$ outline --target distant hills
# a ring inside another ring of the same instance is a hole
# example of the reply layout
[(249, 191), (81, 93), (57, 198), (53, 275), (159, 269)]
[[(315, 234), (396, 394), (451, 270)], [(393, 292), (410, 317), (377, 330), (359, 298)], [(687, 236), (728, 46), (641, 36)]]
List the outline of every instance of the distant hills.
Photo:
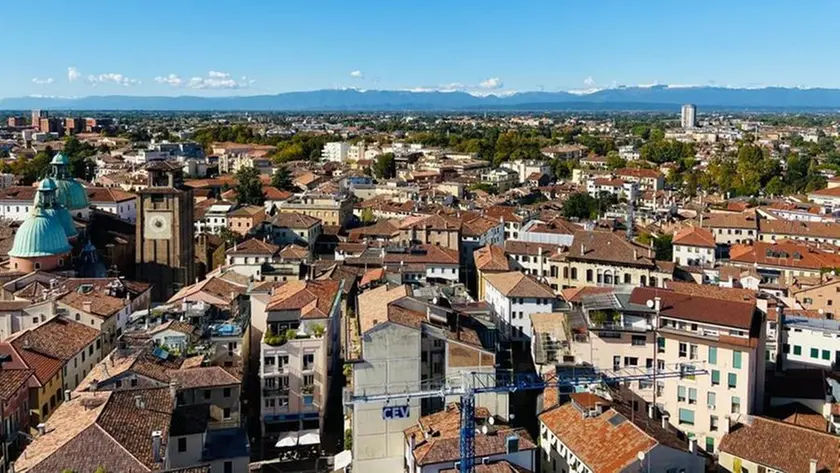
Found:
[(25, 97), (0, 99), (0, 110), (56, 109), (95, 110), (210, 111), (388, 111), (459, 111), (468, 112), (491, 111), (678, 111), (681, 104), (694, 102), (701, 111), (840, 111), (840, 89), (814, 88), (810, 89), (774, 87), (752, 89), (717, 87), (674, 87), (662, 85), (649, 87), (620, 87), (584, 93), (558, 92), (523, 92), (500, 96), (476, 96), (463, 92), (413, 92), (407, 91), (335, 89), (283, 93), (272, 95), (217, 97), (175, 96), (132, 96), (120, 95), (73, 98), (43, 97)]

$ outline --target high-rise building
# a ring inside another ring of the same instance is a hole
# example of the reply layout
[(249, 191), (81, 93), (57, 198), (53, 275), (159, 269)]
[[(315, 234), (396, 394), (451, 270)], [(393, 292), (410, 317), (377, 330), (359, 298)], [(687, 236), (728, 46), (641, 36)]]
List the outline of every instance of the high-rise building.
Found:
[(34, 128), (39, 129), (40, 127), (42, 117), (43, 118), (48, 118), (48, 112), (41, 110), (32, 110), (31, 115), (31, 124)]
[(63, 129), (62, 126), (63, 124), (61, 120), (57, 118), (41, 118), (39, 124), (38, 128), (41, 132), (48, 133), (56, 133), (60, 135)]
[(67, 117), (65, 120), (64, 128), (67, 135), (71, 135), (83, 132), (85, 128), (86, 124), (86, 120), (82, 118)]
[(685, 129), (692, 128), (696, 127), (696, 106), (692, 104), (686, 104), (682, 106), (681, 113), (681, 127)]
[(152, 296), (153, 301), (166, 301), (181, 288), (192, 283), (195, 277), (194, 260), (194, 223), (192, 190), (183, 186), (181, 166), (165, 161), (155, 161), (146, 166), (149, 178), (147, 188), (139, 192), (136, 231), (136, 246), (137, 280), (153, 283)]
[(8, 117), (7, 121), (7, 125), (8, 127), (17, 128), (24, 127), (25, 125), (25, 118), (21, 116), (11, 116), (13, 117)]

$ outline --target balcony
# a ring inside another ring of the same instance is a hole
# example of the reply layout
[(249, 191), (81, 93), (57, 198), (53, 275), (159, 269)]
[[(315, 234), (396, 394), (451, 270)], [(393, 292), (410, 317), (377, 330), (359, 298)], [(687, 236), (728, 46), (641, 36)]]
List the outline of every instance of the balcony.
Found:
[(318, 339), (323, 338), (326, 329), (323, 325), (315, 323), (306, 325), (303, 331), (299, 329), (288, 329), (275, 335), (269, 328), (264, 335), (263, 342), (267, 345), (274, 347), (282, 346), (291, 341), (299, 340)]
[(267, 397), (280, 396), (288, 396), (289, 392), (289, 388), (285, 386), (277, 386), (273, 387), (263, 387), (263, 396)]

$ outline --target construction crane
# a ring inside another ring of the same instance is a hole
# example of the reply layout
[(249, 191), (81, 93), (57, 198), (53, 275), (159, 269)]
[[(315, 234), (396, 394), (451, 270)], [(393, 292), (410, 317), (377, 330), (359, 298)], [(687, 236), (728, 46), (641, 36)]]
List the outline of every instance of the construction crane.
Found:
[(513, 393), (517, 391), (555, 389), (567, 392), (579, 387), (588, 387), (594, 385), (615, 385), (637, 381), (650, 381), (656, 391), (656, 380), (672, 378), (687, 378), (708, 373), (701, 362), (689, 364), (681, 363), (648, 368), (639, 368), (631, 367), (615, 370), (601, 370), (591, 367), (558, 368), (553, 375), (545, 378), (537, 374), (529, 373), (493, 373), (471, 372), (446, 381), (440, 388), (402, 392), (371, 394), (361, 394), (345, 393), (345, 405), (381, 402), (390, 403), (391, 401), (458, 396), (460, 400), (460, 460), (458, 466), (459, 473), (473, 473), (476, 458), (474, 444), (476, 428), (475, 417), (475, 395), (490, 393)]

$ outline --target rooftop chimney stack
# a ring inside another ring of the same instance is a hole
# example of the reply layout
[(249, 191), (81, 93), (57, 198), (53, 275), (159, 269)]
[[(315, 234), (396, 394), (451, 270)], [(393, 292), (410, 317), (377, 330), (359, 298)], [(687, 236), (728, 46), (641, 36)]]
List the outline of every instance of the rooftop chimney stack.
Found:
[(667, 415), (663, 415), (661, 418), (661, 425), (663, 429), (668, 429), (668, 424), (669, 416)]
[(688, 449), (691, 454), (694, 455), (697, 453), (697, 440), (694, 438), (692, 438), (688, 440)]
[(815, 459), (811, 459), (809, 465), (809, 473), (817, 473), (818, 461)]
[(153, 431), (152, 434), (152, 443), (154, 463), (158, 463), (162, 462), (161, 451), (161, 445), (162, 431)]
[(67, 402), (71, 400), (71, 391), (69, 390), (65, 390), (64, 393), (64, 402)]

